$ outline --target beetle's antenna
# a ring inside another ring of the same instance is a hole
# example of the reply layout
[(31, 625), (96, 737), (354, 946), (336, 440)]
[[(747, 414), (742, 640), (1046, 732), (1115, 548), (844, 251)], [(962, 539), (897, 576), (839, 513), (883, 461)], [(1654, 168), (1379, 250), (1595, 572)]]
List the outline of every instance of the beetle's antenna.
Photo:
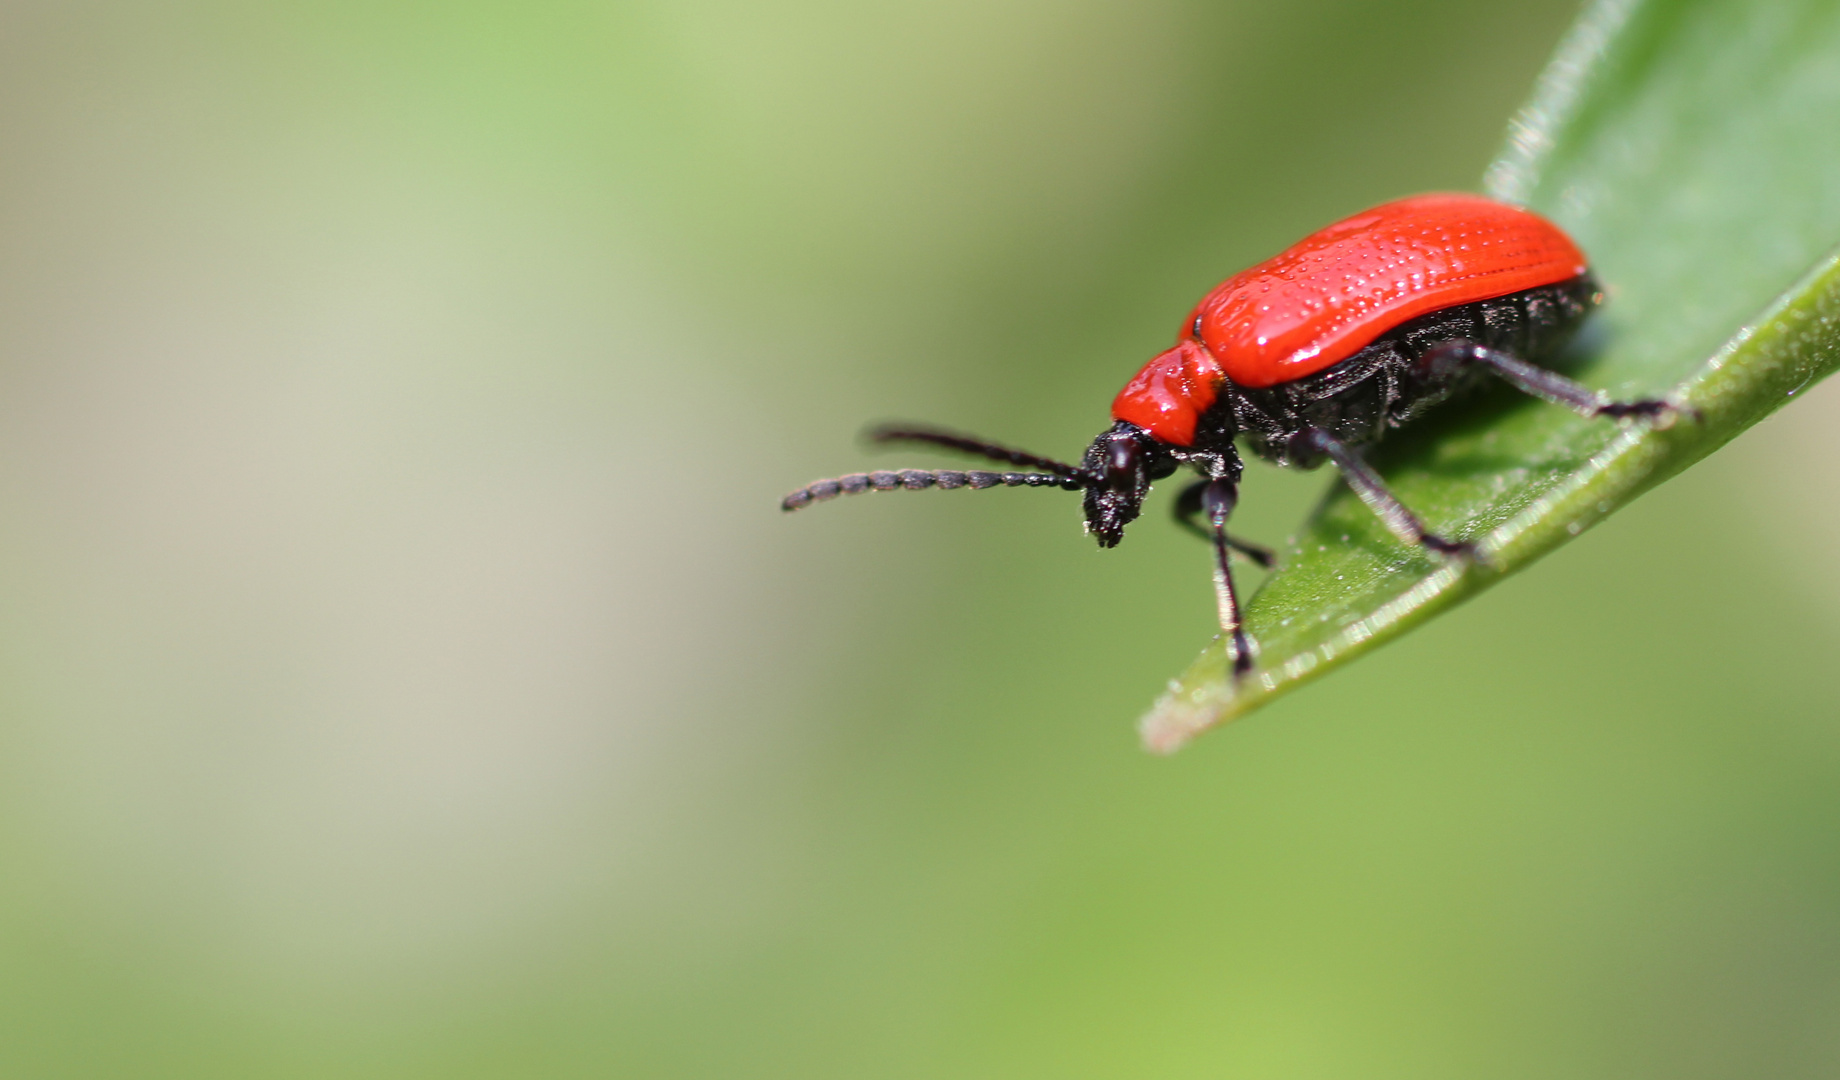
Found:
[(981, 439), (925, 425), (891, 423), (873, 426), (865, 431), (864, 436), (868, 441), (879, 444), (898, 442), (908, 442), (934, 445), (1006, 463), (1041, 469), (1061, 476), (1085, 480), (1089, 474), (1074, 465), (1007, 447)]
[(782, 501), (782, 510), (791, 511), (843, 495), (875, 491), (916, 490), (934, 487), (945, 489), (967, 488), (980, 489), (998, 486), (1017, 487), (1056, 487), (1066, 490), (1080, 490), (1087, 485), (1082, 477), (1043, 473), (997, 473), (984, 471), (902, 470), (850, 474), (837, 478), (817, 481), (787, 495)]

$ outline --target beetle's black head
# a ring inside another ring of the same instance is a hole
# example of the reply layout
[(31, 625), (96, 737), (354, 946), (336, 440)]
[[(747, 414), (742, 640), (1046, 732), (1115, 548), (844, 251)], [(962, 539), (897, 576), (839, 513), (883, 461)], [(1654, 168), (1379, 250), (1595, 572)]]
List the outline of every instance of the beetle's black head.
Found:
[(1087, 528), (1102, 548), (1117, 546), (1127, 525), (1138, 517), (1152, 481), (1168, 477), (1178, 465), (1168, 448), (1136, 425), (1121, 421), (1095, 439), (1080, 462), (1085, 486), (1084, 505)]

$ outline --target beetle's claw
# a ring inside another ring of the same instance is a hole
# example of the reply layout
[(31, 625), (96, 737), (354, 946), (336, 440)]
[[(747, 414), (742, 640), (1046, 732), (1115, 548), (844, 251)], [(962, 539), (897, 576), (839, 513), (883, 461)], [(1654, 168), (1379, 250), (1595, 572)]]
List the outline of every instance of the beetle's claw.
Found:
[(1235, 630), (1228, 641), (1233, 653), (1231, 668), (1232, 681), (1237, 688), (1251, 672), (1254, 665), (1254, 651), (1249, 637), (1241, 630)]
[(1656, 430), (1667, 430), (1683, 415), (1696, 421), (1701, 418), (1697, 410), (1680, 406), (1662, 399), (1642, 399), (1628, 402), (1608, 402), (1598, 407), (1596, 415), (1620, 421), (1635, 419), (1649, 419)]
[(1486, 563), (1479, 546), (1471, 542), (1451, 540), (1431, 534), (1426, 534), (1419, 540), (1422, 547), (1444, 558), (1463, 563)]

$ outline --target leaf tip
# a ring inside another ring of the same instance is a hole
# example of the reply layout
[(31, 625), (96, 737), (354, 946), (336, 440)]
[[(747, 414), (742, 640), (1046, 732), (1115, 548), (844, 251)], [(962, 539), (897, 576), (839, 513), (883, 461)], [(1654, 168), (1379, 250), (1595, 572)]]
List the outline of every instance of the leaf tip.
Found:
[(1172, 681), (1169, 688), (1139, 721), (1138, 730), (1141, 741), (1147, 751), (1160, 755), (1170, 755), (1179, 750), (1198, 734), (1223, 722), (1231, 716), (1231, 708), (1237, 695), (1227, 684), (1208, 685), (1198, 689), (1185, 689), (1180, 682)]

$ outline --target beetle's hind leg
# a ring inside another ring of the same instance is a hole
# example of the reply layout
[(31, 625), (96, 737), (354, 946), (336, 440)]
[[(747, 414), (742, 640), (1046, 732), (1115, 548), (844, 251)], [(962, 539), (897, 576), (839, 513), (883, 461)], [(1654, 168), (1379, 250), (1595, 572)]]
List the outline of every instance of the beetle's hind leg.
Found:
[(1388, 490), (1380, 476), (1353, 450), (1322, 428), (1309, 427), (1294, 436), (1294, 442), (1301, 443), (1299, 457), (1320, 459), (1317, 455), (1327, 456), (1336, 466), (1350, 487), (1392, 533), (1404, 542), (1443, 555), (1464, 559), (1480, 559), (1476, 546), (1467, 542), (1451, 540), (1431, 533), (1416, 516)]
[[(1178, 496), (1174, 509), (1174, 515), (1179, 525), (1205, 541), (1213, 542), (1215, 536), (1214, 531), (1200, 521), (1203, 511), (1203, 497), (1210, 481), (1200, 480), (1185, 488)], [(1263, 569), (1271, 569), (1276, 563), (1276, 555), (1271, 549), (1228, 536), (1224, 539), (1228, 546)]]
[(1522, 392), (1565, 407), (1587, 417), (1632, 418), (1651, 418), (1664, 427), (1671, 424), (1681, 411), (1678, 406), (1660, 399), (1641, 399), (1624, 402), (1612, 401), (1603, 394), (1548, 369), (1528, 362), (1510, 353), (1457, 338), (1432, 346), (1416, 361), (1422, 370), (1433, 375), (1448, 374), (1468, 365), (1480, 365)]

